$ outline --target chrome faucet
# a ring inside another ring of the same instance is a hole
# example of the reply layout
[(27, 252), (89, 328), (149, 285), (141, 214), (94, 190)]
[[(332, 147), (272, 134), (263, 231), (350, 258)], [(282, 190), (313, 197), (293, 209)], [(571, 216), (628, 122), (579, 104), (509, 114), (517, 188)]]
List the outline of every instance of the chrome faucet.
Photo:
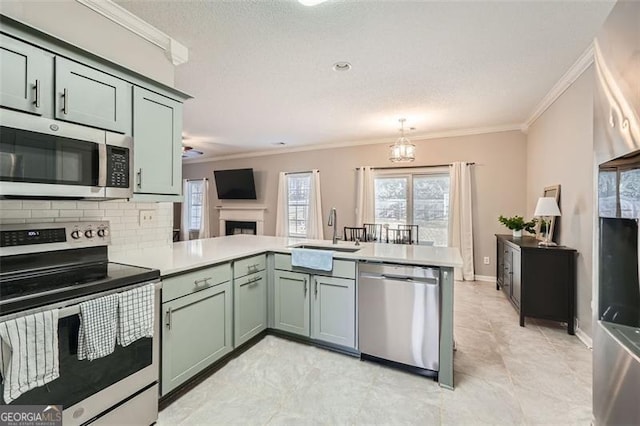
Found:
[(333, 244), (337, 244), (338, 243), (337, 230), (337, 212), (335, 207), (331, 209), (330, 214), (328, 220), (328, 226), (332, 226), (333, 228)]

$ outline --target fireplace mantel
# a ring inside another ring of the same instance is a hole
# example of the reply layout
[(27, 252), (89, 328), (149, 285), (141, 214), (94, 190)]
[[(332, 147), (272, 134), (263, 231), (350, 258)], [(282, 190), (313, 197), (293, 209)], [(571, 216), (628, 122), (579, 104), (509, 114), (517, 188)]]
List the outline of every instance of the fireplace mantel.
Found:
[(232, 221), (256, 221), (256, 235), (264, 235), (264, 214), (267, 209), (266, 205), (241, 204), (236, 205), (230, 205), (216, 206), (215, 208), (219, 210), (219, 236), (225, 236), (225, 224), (227, 220)]

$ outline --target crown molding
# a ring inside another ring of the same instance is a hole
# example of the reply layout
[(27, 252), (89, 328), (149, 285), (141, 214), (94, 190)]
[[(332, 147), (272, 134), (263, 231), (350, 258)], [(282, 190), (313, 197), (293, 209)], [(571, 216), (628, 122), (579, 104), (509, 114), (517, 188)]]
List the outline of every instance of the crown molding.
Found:
[(522, 132), (527, 133), (529, 127), (556, 101), (590, 66), (594, 61), (594, 47), (592, 42), (588, 47), (552, 88), (542, 99), (534, 109), (527, 120), (522, 124)]
[[(310, 151), (366, 145), (385, 144), (391, 144), (394, 142), (393, 137), (387, 138), (347, 141), (323, 144), (316, 144), (286, 148), (275, 148), (271, 150), (254, 151), (211, 157), (206, 157), (183, 160), (184, 165), (199, 163), (266, 156)], [(410, 135), (411, 141), (416, 141), (465, 136), (512, 131), (521, 131), (522, 124), (510, 124), (498, 126), (472, 128), (420, 134)]]
[(127, 10), (110, 0), (75, 0), (79, 3), (91, 9), (117, 24), (164, 50), (167, 57), (174, 65), (179, 65), (188, 61), (188, 49), (177, 41)]

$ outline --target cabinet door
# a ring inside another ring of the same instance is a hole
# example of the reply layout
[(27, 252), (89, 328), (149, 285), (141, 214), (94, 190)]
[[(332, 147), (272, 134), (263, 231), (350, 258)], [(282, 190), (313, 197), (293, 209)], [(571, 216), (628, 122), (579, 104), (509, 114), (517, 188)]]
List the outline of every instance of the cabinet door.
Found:
[(42, 50), (30, 45), (4, 35), (0, 35), (0, 106), (41, 115), (45, 110), (50, 111), (52, 101), (50, 90), (50, 86), (53, 76), (51, 61)]
[(130, 135), (131, 131), (131, 84), (105, 73), (61, 57), (55, 57), (55, 118)]
[(247, 341), (267, 328), (267, 288), (266, 271), (258, 272), (241, 278), (234, 281), (234, 342), (236, 347)]
[(223, 356), (232, 351), (232, 298), (230, 281), (216, 286), (163, 304), (162, 317), (163, 321), (162, 348), (162, 370), (161, 387), (163, 396)]
[(355, 348), (355, 280), (330, 277), (312, 276), (312, 327), (311, 338), (351, 348)]
[(306, 336), (310, 336), (309, 295), (309, 275), (300, 273), (275, 270), (274, 275), (274, 328), (300, 335)]
[(138, 87), (134, 87), (133, 104), (134, 169), (136, 173), (134, 192), (152, 194), (170, 194), (177, 195), (181, 194), (182, 163), (181, 158), (182, 108), (182, 104), (160, 95)]
[(501, 239), (497, 239), (497, 245), (496, 268), (496, 277), (497, 283), (499, 288), (503, 288), (504, 284), (504, 244)]
[(507, 297), (511, 299), (511, 293), (512, 269), (511, 267), (512, 249), (504, 243), (502, 252), (503, 256), (502, 261), (502, 290)]
[(511, 298), (516, 306), (520, 307), (521, 293), (521, 252), (517, 250), (512, 250), (511, 263)]

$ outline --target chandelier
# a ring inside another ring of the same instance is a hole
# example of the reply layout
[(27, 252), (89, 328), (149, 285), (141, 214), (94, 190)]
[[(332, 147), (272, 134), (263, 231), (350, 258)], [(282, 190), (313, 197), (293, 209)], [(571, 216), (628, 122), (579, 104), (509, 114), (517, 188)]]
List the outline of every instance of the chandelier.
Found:
[(393, 162), (410, 162), (415, 160), (415, 145), (410, 142), (404, 135), (404, 122), (407, 120), (404, 118), (400, 118), (399, 121), (401, 125), (400, 132), (400, 136), (394, 144), (390, 145), (390, 155), (389, 159)]

